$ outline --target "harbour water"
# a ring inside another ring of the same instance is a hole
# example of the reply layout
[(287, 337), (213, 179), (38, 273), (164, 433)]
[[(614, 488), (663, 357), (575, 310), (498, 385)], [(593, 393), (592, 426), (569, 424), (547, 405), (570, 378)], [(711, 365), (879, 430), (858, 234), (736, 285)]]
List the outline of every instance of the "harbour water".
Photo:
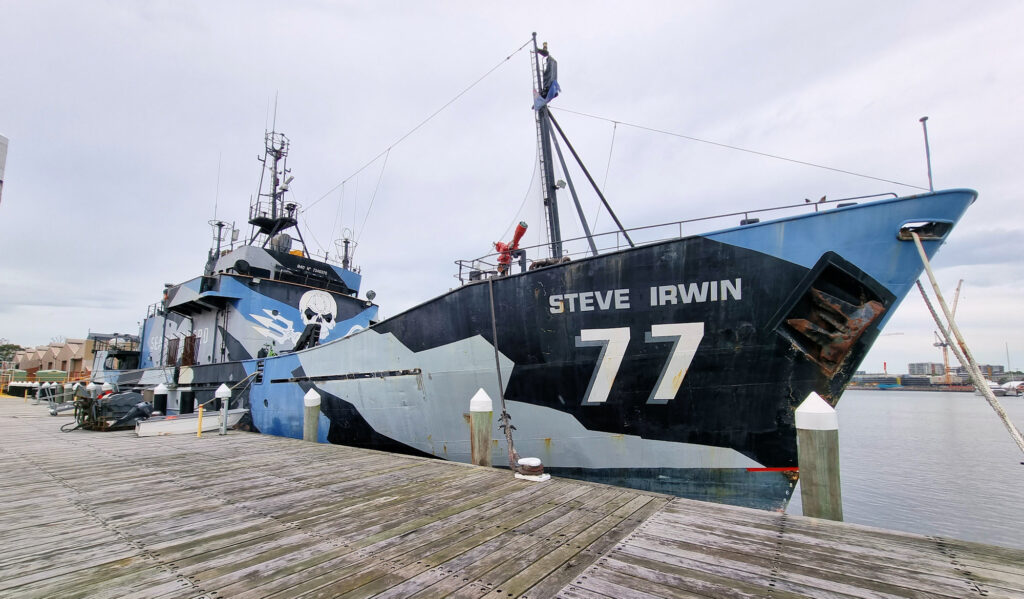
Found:
[[(837, 408), (840, 431), (840, 452), (844, 518), (848, 522), (1024, 549), (1024, 457), (984, 397), (968, 393), (849, 390), (842, 396)], [(1018, 430), (1024, 428), (1024, 396), (998, 398)], [(801, 514), (799, 485), (786, 512)]]

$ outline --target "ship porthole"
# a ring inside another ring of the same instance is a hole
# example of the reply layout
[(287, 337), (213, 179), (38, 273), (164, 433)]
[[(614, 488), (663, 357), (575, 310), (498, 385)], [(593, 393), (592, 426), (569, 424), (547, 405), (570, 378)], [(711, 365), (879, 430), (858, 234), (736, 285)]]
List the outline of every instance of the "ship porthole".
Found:
[(269, 405), (268, 399), (265, 398), (263, 401), (265, 407), (268, 407)]

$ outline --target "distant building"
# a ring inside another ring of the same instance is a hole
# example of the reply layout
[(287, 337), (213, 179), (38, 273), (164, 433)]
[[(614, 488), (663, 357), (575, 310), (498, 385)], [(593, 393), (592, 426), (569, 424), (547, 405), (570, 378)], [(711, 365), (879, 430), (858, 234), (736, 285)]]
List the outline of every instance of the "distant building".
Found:
[[(985, 377), (990, 378), (1001, 376), (1005, 373), (1005, 367), (1001, 365), (978, 364), (979, 368), (981, 372)], [(957, 366), (954, 371), (957, 374), (963, 376), (968, 376), (965, 368), (961, 366)]]
[(925, 363), (912, 363), (908, 364), (908, 374), (913, 375), (924, 376), (941, 375), (945, 374), (944, 364), (940, 363), (935, 363), (927, 362)]
[(34, 375), (38, 370), (58, 370), (67, 372), (72, 376), (83, 376), (91, 370), (92, 362), (91, 353), (87, 354), (86, 347), (87, 341), (82, 339), (67, 339), (67, 340), (24, 350), (17, 352), (14, 357), (15, 367)]

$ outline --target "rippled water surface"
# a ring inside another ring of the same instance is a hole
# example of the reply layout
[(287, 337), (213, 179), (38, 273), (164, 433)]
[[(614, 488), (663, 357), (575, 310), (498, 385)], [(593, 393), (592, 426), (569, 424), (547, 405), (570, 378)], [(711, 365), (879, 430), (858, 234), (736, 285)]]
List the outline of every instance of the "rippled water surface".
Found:
[[(923, 534), (971, 540), (1010, 547), (1024, 548), (1024, 457), (985, 398), (968, 393), (881, 391), (846, 391), (838, 405), (841, 471), (844, 518), (849, 522)], [(998, 398), (1018, 430), (1024, 428), (1024, 396)], [(798, 485), (787, 512), (801, 514)]]

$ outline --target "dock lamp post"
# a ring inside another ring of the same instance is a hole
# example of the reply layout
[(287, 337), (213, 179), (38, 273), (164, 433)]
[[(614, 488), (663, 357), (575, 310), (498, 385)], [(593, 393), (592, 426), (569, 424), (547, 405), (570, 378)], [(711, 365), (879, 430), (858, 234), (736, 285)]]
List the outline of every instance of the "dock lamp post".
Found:
[(221, 408), (220, 435), (227, 435), (227, 417), (228, 407), (232, 393), (230, 388), (225, 384), (222, 383), (215, 392), (215, 396), (221, 403)]

